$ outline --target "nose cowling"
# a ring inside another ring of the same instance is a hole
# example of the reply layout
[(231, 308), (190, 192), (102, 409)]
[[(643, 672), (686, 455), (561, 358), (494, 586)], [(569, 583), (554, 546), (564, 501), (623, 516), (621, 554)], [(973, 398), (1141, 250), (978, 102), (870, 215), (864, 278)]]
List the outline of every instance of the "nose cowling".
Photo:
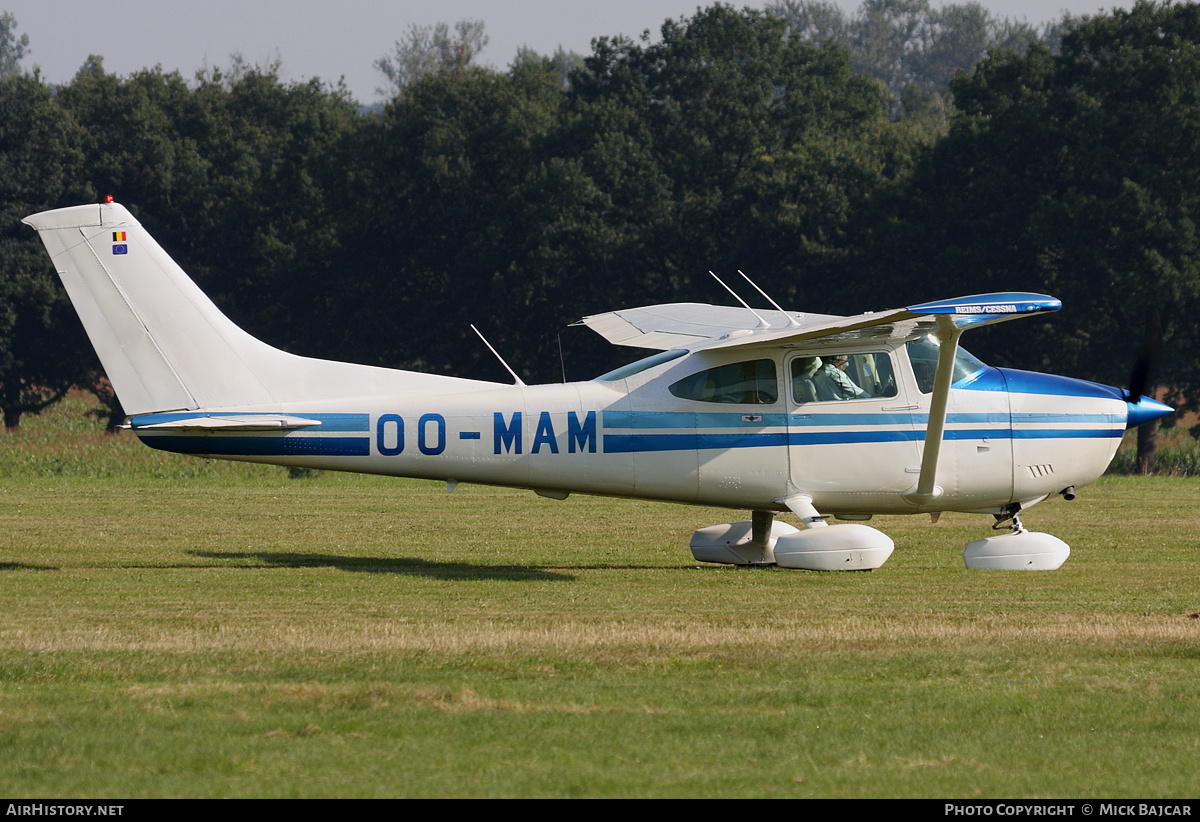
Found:
[(1142, 395), (1136, 400), (1127, 400), (1127, 423), (1126, 428), (1130, 429), (1155, 420), (1174, 412), (1173, 408), (1153, 398)]
[(1004, 385), (1008, 391), (1017, 393), (1054, 394), (1070, 397), (1090, 397), (1124, 400), (1127, 407), (1126, 429), (1130, 429), (1155, 420), (1174, 412), (1173, 408), (1151, 397), (1141, 396), (1134, 400), (1128, 391), (1113, 386), (1062, 376), (1036, 373), (1004, 368), (989, 369), (1003, 375)]

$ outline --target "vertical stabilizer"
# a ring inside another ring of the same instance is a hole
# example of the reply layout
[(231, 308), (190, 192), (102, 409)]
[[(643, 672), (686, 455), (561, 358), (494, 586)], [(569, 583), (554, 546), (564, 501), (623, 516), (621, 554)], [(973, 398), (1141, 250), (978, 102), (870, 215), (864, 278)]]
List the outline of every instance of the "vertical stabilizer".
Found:
[(23, 221), (38, 230), (58, 273), (115, 390), (130, 414), (150, 410), (198, 408), (195, 400), (156, 343), (142, 317), (146, 307), (133, 304), (125, 288), (130, 278), (144, 279), (152, 270), (161, 268), (158, 245), (148, 255), (138, 237), (142, 228), (123, 206), (110, 204), (80, 206), (32, 215)]
[(268, 403), (275, 399), (245, 364), (245, 356), (272, 350), (234, 325), (209, 300), (122, 205), (111, 203), (73, 207), (32, 215), (23, 221), (38, 230), (107, 374), (128, 414), (221, 405), (234, 398), (240, 403)]
[(274, 348), (251, 336), (227, 319), (121, 204), (108, 203), (70, 207), (31, 215), (23, 221), (38, 231), (126, 412), (133, 415), (153, 412), (241, 406), (275, 407), (281, 403), (396, 393), (424, 393), (447, 390), (472, 381), (300, 357)]

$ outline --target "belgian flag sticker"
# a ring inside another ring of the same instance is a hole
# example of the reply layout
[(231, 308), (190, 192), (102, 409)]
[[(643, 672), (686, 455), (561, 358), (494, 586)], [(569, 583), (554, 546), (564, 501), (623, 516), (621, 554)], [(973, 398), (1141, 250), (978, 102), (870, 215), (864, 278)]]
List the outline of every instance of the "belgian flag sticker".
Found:
[(114, 231), (112, 241), (115, 243), (122, 242), (126, 242), (127, 239), (126, 232), (122, 231)]

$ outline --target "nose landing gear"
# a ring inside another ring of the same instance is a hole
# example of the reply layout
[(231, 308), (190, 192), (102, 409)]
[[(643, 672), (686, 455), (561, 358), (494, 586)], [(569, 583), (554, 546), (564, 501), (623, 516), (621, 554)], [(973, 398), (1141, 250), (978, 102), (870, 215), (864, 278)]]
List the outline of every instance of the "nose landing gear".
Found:
[(963, 556), (967, 569), (1006, 570), (1056, 570), (1065, 562), (1070, 553), (1069, 545), (1053, 535), (1026, 530), (1020, 519), (1021, 503), (1014, 503), (995, 516), (996, 520), (992, 530), (1008, 530), (1009, 533), (973, 541), (966, 546)]

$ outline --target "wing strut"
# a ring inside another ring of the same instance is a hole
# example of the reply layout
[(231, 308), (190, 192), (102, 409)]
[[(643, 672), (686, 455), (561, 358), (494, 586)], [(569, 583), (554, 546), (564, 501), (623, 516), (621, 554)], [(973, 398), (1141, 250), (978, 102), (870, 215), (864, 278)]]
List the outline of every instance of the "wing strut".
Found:
[(939, 330), (936, 335), (940, 343), (920, 473), (916, 490), (905, 495), (906, 499), (918, 505), (926, 504), (941, 495), (942, 489), (936, 485), (937, 465), (944, 433), (949, 391), (952, 383), (959, 338), (963, 332), (954, 322), (951, 316), (939, 315), (937, 321)]

